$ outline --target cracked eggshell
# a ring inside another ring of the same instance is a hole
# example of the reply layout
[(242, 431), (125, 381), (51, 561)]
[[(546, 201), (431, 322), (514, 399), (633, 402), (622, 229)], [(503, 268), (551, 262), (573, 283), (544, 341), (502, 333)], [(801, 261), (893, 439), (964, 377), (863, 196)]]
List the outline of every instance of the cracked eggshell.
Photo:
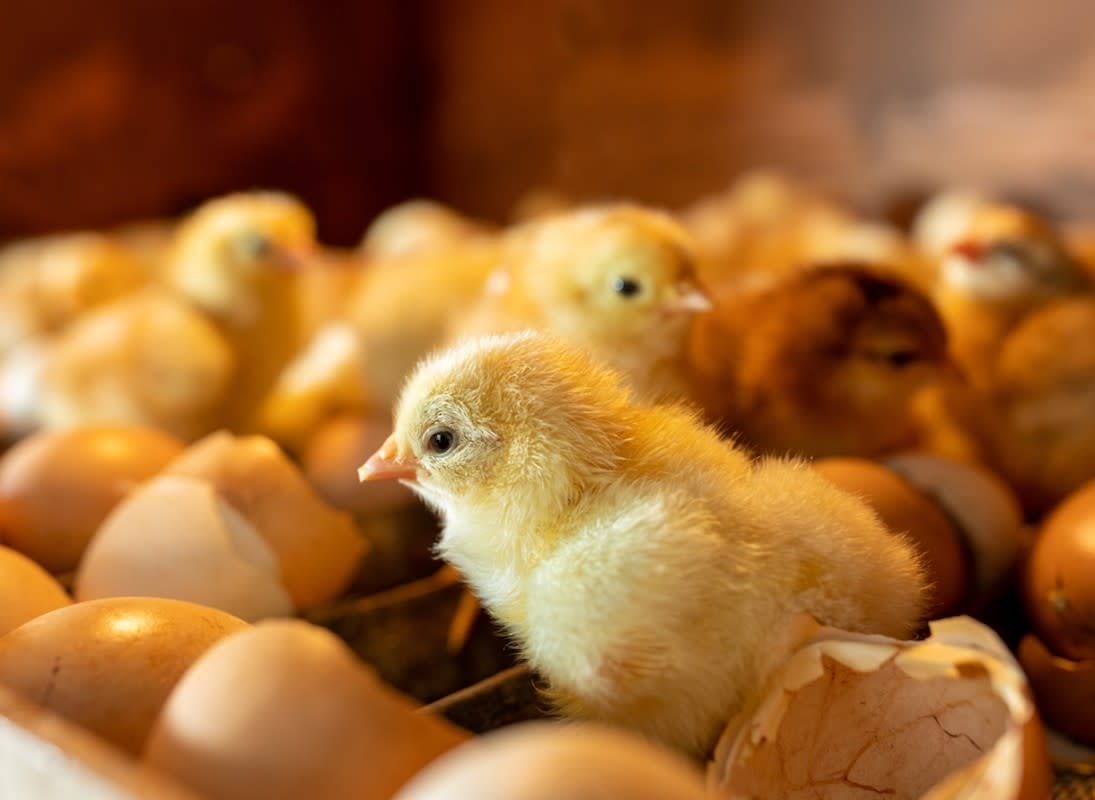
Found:
[(907, 536), (923, 556), (931, 585), (931, 604), (928, 611), (930, 619), (956, 612), (962, 606), (970, 581), (970, 563), (957, 530), (938, 505), (903, 478), (888, 468), (867, 459), (834, 457), (817, 460), (814, 466), (819, 473), (842, 489), (858, 496), (870, 505), (890, 530)]
[(1084, 486), (1065, 500), (1046, 518), (1033, 546), (1023, 587), (1026, 605), (1034, 630), (1053, 654), (1077, 661), (1095, 659), (1095, 527), (1095, 481)]
[(451, 798), (476, 798), (480, 800), (583, 800), (587, 798), (627, 798), (631, 800), (702, 800), (707, 797), (702, 775), (693, 764), (677, 754), (625, 732), (589, 724), (565, 724), (538, 722), (516, 725), (476, 739), (445, 755), (422, 772), (396, 796), (397, 800), (447, 800)]
[(266, 621), (213, 647), (186, 674), (166, 704), (149, 739), (143, 759), (152, 766), (170, 774), (212, 800), (272, 800), (298, 798), (385, 800), (435, 757), (465, 741), (470, 734), (433, 715), (419, 712), (417, 704), (381, 683), (342, 641), (326, 630), (299, 620)]
[(0, 636), (36, 617), (51, 611), (72, 604), (69, 596), (55, 578), (29, 558), (14, 550), (0, 546)]
[(0, 542), (25, 554), (53, 573), (74, 570), (90, 538), (117, 503), (136, 486), (153, 476), (185, 449), (182, 442), (158, 430), (136, 426), (103, 425), (37, 433), (21, 441), (0, 459)]
[(886, 459), (884, 464), (916, 487), (939, 505), (955, 525), (972, 555), (973, 594), (978, 601), (985, 602), (1011, 586), (1016, 567), (1028, 544), (1021, 506), (1011, 489), (996, 475), (983, 468), (928, 453), (902, 453)]
[(288, 616), (294, 612), (292, 601), (282, 583), (276, 556), (254, 526), (218, 495), (209, 483), (189, 478), (164, 475), (144, 485), (119, 505), (95, 535), (76, 574), (74, 592), (78, 601), (124, 596), (144, 596), (174, 598), (213, 607), (250, 621), (269, 616)]
[(906, 642), (818, 627), (772, 675), (747, 708), (731, 721), (719, 742), (708, 772), (708, 787), (721, 797), (740, 798), (791, 796), (794, 791), (823, 800), (889, 795), (930, 800), (996, 800), (1049, 798), (1050, 775), (1044, 735), (1022, 671), (993, 631), (965, 616), (933, 622), (928, 640)]
[(217, 610), (181, 601), (150, 598), (111, 598), (72, 605), (41, 615), (0, 638), (0, 681), (39, 705), (84, 727), (132, 754), (138, 754), (150, 728), (176, 682), (193, 662), (214, 642), (248, 626), (242, 620)]
[(275, 554), (280, 565), (281, 580), (297, 608), (307, 608), (332, 600), (349, 585), (369, 547), (367, 541), (356, 528), (351, 517), (327, 504), (272, 440), (261, 436), (236, 437), (226, 431), (211, 435), (193, 445), (166, 469), (164, 473), (208, 481), (222, 497), (251, 522)]

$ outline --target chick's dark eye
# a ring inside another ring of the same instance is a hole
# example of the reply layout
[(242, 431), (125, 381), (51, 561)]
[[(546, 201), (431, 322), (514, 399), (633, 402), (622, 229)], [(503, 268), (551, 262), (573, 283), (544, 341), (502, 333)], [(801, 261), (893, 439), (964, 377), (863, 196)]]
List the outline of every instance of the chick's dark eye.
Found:
[(239, 248), (242, 254), (246, 257), (254, 259), (260, 259), (268, 257), (273, 254), (274, 248), (273, 242), (266, 236), (258, 233), (249, 233), (242, 236), (239, 240)]
[(901, 368), (912, 364), (920, 360), (921, 356), (919, 352), (912, 350), (895, 350), (876, 354), (875, 358), (885, 362), (889, 365), (894, 367)]
[(641, 285), (636, 279), (622, 276), (618, 276), (613, 279), (612, 287), (614, 292), (624, 297), (628, 298), (636, 296), (641, 290)]
[(455, 443), (455, 437), (453, 433), (446, 429), (438, 429), (429, 434), (427, 441), (428, 449), (435, 454), (444, 454), (451, 450)]

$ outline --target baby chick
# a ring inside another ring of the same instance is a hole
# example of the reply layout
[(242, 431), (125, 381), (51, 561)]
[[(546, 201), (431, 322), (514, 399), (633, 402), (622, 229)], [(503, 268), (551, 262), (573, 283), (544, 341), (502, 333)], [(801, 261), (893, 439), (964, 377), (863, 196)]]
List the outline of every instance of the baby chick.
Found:
[(28, 339), (59, 330), (87, 311), (124, 295), (143, 285), (148, 277), (141, 266), (122, 245), (105, 235), (89, 232), (49, 236), (20, 242), (0, 249), (0, 354)]
[(621, 385), (621, 377), (575, 347), (530, 331), (470, 340), (423, 362), (410, 378), (398, 404), (393, 434), (359, 472), (363, 480), (402, 478), (444, 517), (439, 553), (468, 579), (486, 608), (512, 635), (530, 663), (548, 679), (555, 703), (568, 715), (622, 725), (695, 755), (707, 752), (725, 721), (740, 707), (765, 671), (771, 633), (800, 611), (839, 627), (905, 637), (917, 628), (923, 601), (923, 575), (910, 544), (885, 529), (867, 506), (824, 480), (802, 462), (771, 460), (755, 463), (680, 407), (640, 405)]
[(696, 314), (712, 307), (698, 285), (688, 235), (667, 215), (634, 205), (593, 206), (532, 222), (510, 234), (500, 267), (491, 275), (480, 303), (454, 325), (451, 339), (527, 329), (540, 329), (587, 348), (597, 358), (616, 368), (639, 394), (650, 399), (677, 399), (687, 395), (683, 369), (686, 339)]
[(460, 244), (374, 261), (362, 270), (342, 316), (319, 329), (283, 373), (261, 412), (262, 431), (293, 451), (299, 448), (323, 420), (343, 411), (367, 411), (376, 416), (387, 416), (408, 373), (422, 356), (443, 342), (451, 315), (477, 301), (485, 281), (500, 259), (499, 243), (492, 237), (476, 237)]
[(1049, 223), (1030, 213), (1012, 206), (986, 203), (968, 211), (967, 225), (942, 257), (933, 296), (946, 324), (951, 352), (973, 380), (981, 379), (983, 365), (989, 362), (1006, 333), (1029, 312), (1044, 302), (1091, 288), (1091, 281), (1080, 264), (1067, 250), (1060, 236)]
[(361, 243), (361, 249), (368, 257), (378, 259), (391, 259), (411, 254), (443, 249), (477, 236), (495, 234), (487, 224), (466, 217), (455, 210), (435, 201), (424, 199), (415, 199), (390, 207), (377, 216), (368, 227)]
[(221, 425), (243, 432), (252, 428), (255, 410), (298, 344), (296, 321), (297, 302), (290, 273), (313, 243), (314, 225), (308, 210), (292, 197), (270, 192), (226, 196), (206, 203), (179, 225), (162, 278), (167, 286), (154, 287), (97, 310), (62, 332), (51, 348), (42, 379), (42, 421), (48, 428), (94, 421), (113, 421), (155, 425), (189, 440)]
[(911, 403), (915, 394), (937, 380), (946, 369), (945, 336), (941, 321), (928, 300), (913, 288), (859, 264), (844, 265), (800, 271), (766, 290), (718, 297), (715, 312), (698, 320), (690, 346), (694, 396), (710, 420), (739, 433), (743, 440), (762, 451), (816, 456), (851, 455), (870, 457), (914, 443), (918, 433)]
[(949, 396), (960, 420), (982, 446), (982, 457), (1014, 486), (1028, 512), (1035, 516), (1049, 509), (1088, 480), (1095, 479), (1095, 296), (1087, 295), (1049, 303), (1029, 315), (1008, 334), (988, 370), (988, 379), (975, 391)]

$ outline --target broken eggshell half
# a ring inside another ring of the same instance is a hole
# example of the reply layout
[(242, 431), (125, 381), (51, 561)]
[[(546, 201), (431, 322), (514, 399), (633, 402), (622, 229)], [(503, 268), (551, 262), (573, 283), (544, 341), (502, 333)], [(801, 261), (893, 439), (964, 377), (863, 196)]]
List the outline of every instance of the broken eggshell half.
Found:
[(882, 796), (931, 800), (1049, 798), (1050, 775), (1044, 736), (1024, 675), (1011, 654), (991, 630), (966, 616), (931, 623), (931, 636), (923, 641), (901, 641), (879, 636), (863, 635), (797, 622), (800, 639), (790, 658), (770, 676), (763, 691), (727, 725), (708, 768), (709, 789), (718, 796), (733, 798), (799, 796), (830, 800)]

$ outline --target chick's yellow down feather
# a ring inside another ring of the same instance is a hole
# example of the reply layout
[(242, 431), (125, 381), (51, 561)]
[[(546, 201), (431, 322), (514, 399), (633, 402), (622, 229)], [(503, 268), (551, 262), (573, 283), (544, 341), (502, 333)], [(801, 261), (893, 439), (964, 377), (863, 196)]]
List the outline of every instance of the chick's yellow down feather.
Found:
[(683, 370), (686, 341), (695, 315), (710, 308), (709, 300), (699, 287), (690, 242), (684, 230), (668, 215), (632, 204), (587, 207), (555, 214), (510, 231), (501, 259), (477, 305), (453, 324), (450, 339), (528, 329), (542, 330), (588, 349), (596, 358), (616, 368), (639, 395), (655, 399), (679, 399), (688, 395)]
[(156, 286), (100, 307), (60, 333), (51, 346), (42, 371), (42, 422), (47, 428), (100, 421), (152, 424), (190, 439), (223, 425), (243, 432), (253, 428), (256, 409), (296, 347), (298, 302), (290, 269), (313, 243), (314, 226), (310, 213), (298, 200), (283, 194), (255, 192), (222, 197), (204, 204), (179, 225), (162, 277), (166, 286)]
[(444, 517), (439, 553), (469, 579), (485, 608), (505, 626), (532, 665), (546, 677), (557, 706), (568, 715), (622, 725), (690, 753), (702, 755), (764, 674), (771, 635), (796, 613), (808, 612), (825, 624), (904, 637), (916, 630), (923, 606), (924, 575), (909, 543), (886, 530), (864, 503), (832, 486), (801, 461), (753, 461), (682, 408), (638, 404), (620, 384), (620, 376), (570, 345), (529, 332), (472, 339), (419, 365), (399, 401), (392, 438), (361, 469), (363, 479), (402, 477)]

